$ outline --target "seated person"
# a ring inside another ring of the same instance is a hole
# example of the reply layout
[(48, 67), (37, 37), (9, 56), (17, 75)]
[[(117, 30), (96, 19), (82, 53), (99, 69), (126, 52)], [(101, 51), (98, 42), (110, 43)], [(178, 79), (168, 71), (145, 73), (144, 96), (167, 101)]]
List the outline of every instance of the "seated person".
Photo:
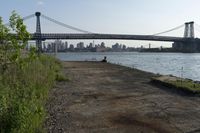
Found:
[(101, 62), (107, 62), (107, 57), (105, 55), (104, 58)]

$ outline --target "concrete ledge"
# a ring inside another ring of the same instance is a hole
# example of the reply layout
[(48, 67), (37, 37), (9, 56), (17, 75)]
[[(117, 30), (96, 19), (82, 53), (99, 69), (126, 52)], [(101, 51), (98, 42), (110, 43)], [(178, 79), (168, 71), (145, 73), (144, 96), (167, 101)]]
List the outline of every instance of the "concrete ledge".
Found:
[(156, 84), (164, 86), (170, 89), (177, 89), (177, 91), (181, 91), (186, 93), (189, 94), (200, 94), (200, 86), (199, 82), (196, 82), (189, 79), (185, 79), (169, 75), (163, 75), (165, 76), (153, 77), (151, 80), (151, 82)]

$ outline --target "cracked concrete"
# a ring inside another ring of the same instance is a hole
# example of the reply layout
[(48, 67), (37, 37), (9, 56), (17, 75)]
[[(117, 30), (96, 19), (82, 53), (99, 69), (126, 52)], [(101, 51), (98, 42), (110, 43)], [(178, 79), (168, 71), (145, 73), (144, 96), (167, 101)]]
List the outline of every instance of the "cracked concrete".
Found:
[(164, 87), (153, 85), (150, 81), (151, 77), (156, 76), (153, 74), (121, 66), (98, 62), (63, 62), (64, 67), (63, 71), (71, 80), (68, 82), (58, 82), (51, 91), (49, 100), (47, 104), (47, 108), (49, 114), (45, 125), (48, 132), (57, 133), (61, 132), (72, 133), (125, 133), (200, 133), (200, 98), (198, 97), (171, 91)]

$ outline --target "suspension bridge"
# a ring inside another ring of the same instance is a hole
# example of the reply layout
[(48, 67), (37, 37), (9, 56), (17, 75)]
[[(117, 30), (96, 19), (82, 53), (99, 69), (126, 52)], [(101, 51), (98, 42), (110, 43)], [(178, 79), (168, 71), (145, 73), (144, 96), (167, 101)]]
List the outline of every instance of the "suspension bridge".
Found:
[[(44, 41), (50, 39), (105, 39), (130, 40), (141, 40), (158, 41), (162, 41), (173, 42), (173, 48), (180, 52), (200, 52), (200, 40), (199, 38), (195, 38), (194, 29), (194, 22), (188, 22), (176, 27), (166, 31), (150, 35), (136, 35), (116, 34), (104, 34), (96, 33), (77, 28), (63, 23), (44, 15), (39, 12), (34, 13), (36, 14), (32, 14), (23, 18), (24, 21), (31, 18), (36, 17), (36, 32), (31, 34), (31, 40), (36, 40), (36, 45), (39, 51), (41, 51), (42, 47), (42, 41)], [(41, 31), (41, 27), (40, 18), (42, 18), (64, 27), (78, 32), (80, 33), (42, 33)], [(185, 27), (184, 34), (184, 36), (182, 37), (164, 36), (160, 35)]]

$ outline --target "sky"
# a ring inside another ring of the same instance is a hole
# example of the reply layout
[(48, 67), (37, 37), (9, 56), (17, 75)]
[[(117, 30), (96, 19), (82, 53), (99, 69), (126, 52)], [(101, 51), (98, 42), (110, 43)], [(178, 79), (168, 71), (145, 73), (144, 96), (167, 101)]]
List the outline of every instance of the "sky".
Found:
[[(69, 25), (92, 32), (97, 33), (125, 34), (150, 35), (164, 31), (175, 27), (184, 24), (185, 22), (194, 21), (195, 23), (200, 25), (200, 7), (199, 9), (200, 1), (198, 0), (1, 0), (0, 11), (0, 15), (3, 19), (6, 24), (12, 11), (14, 10), (23, 17), (33, 14), (38, 11), (47, 16)], [(112, 41), (104, 40), (95, 40), (96, 43), (99, 43), (103, 41), (107, 43), (105, 44), (111, 45), (117, 42), (130, 46), (134, 46), (136, 47), (141, 45), (146, 46), (150, 43), (156, 47), (161, 45), (165, 47), (171, 46), (171, 43), (160, 42), (140, 41), (130, 41), (110, 40)], [(52, 23), (42, 18), (41, 19), (41, 27), (43, 33), (53, 32), (60, 33), (77, 33), (77, 32), (67, 29)], [(27, 26), (28, 32), (35, 32), (36, 18), (33, 18), (24, 22)], [(163, 35), (168, 36), (178, 36), (182, 37), (184, 32), (184, 27), (180, 29)], [(200, 37), (200, 26), (195, 26), (195, 33), (196, 37)], [(84, 41), (87, 43), (90, 41)], [(75, 41), (71, 41), (72, 43)]]

